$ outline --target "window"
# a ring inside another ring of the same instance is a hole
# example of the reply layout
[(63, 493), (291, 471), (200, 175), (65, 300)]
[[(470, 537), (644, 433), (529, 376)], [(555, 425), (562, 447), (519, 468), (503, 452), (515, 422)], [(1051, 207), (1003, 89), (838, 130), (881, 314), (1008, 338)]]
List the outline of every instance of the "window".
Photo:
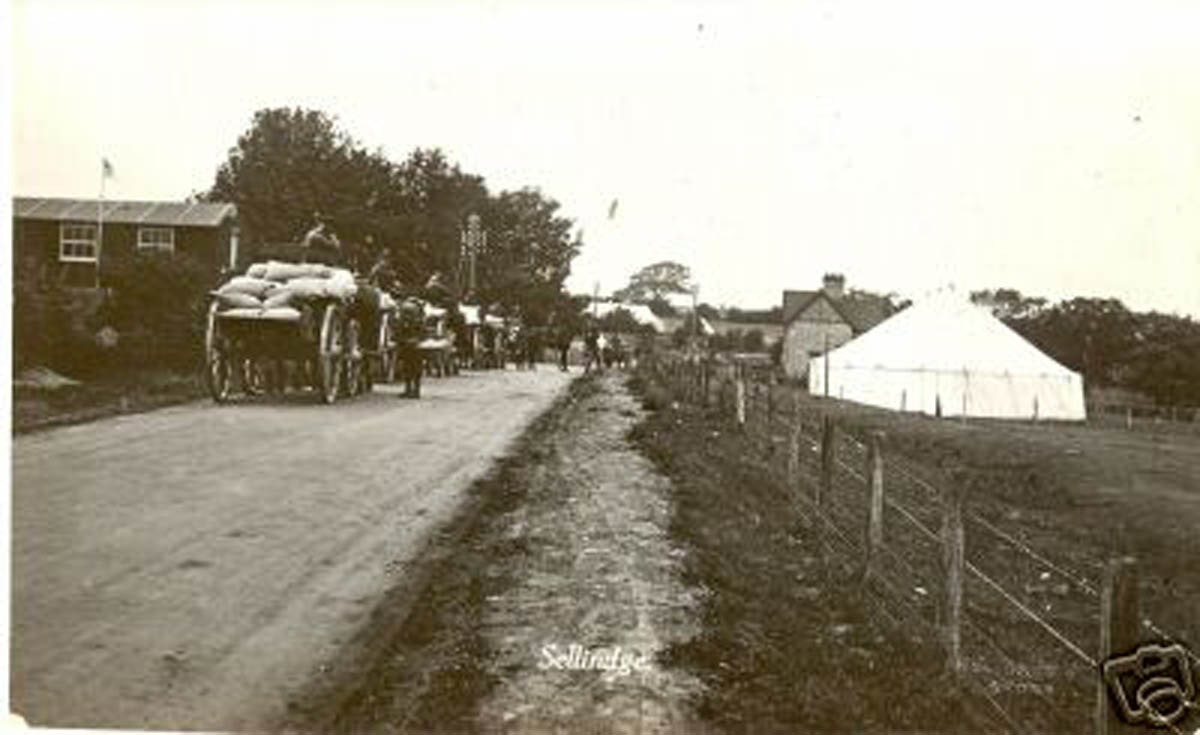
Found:
[(174, 228), (165, 227), (143, 227), (138, 229), (138, 249), (157, 249), (169, 252), (174, 252)]
[(97, 228), (95, 224), (69, 224), (65, 223), (60, 226), (60, 261), (71, 262), (96, 262), (96, 232)]

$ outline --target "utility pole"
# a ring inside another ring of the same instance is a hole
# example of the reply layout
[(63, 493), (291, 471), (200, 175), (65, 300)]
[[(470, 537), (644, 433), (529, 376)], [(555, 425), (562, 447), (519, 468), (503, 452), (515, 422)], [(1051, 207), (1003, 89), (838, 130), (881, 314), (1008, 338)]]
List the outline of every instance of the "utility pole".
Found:
[(487, 239), (487, 232), (481, 229), (481, 217), (477, 214), (473, 213), (468, 215), (466, 228), (461, 235), (461, 245), (459, 263), (459, 275), (457, 279), (461, 291), (462, 287), (462, 259), (467, 259), (466, 288), (466, 294), (474, 295), (476, 288), (476, 266), (478, 253), (481, 247), (486, 247)]
[(699, 352), (699, 341), (698, 337), (699, 327), (699, 317), (697, 304), (698, 298), (699, 284), (694, 284), (691, 290), (692, 294), (692, 311), (693, 323), (692, 350), (695, 355)]

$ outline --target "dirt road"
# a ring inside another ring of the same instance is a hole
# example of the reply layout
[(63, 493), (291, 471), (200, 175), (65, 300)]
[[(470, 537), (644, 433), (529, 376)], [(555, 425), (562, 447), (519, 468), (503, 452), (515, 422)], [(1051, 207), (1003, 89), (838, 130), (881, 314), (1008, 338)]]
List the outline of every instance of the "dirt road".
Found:
[(222, 406), (200, 403), (17, 438), (13, 443), (12, 708), (36, 725), (173, 729), (249, 729), (274, 723), (294, 695), (333, 658), (420, 550), (430, 531), (452, 515), (463, 491), (567, 384), (567, 376), (553, 369), (533, 372), (492, 372), (428, 382), (421, 401), (400, 401), (391, 388), (331, 407), (298, 401)]

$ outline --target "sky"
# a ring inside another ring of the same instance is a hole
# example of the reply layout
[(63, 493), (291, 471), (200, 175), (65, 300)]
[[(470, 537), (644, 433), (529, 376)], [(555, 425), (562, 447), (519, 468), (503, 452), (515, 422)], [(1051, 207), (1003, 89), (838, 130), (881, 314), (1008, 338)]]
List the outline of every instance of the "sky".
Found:
[(583, 231), (584, 248), (567, 283), (574, 291), (615, 290), (642, 266), (668, 258), (690, 266), (704, 302), (763, 309), (780, 303), (782, 290), (816, 288), (825, 272), (844, 273), (848, 286), (916, 298), (949, 285), (961, 290), (1008, 287), (1055, 300), (1079, 296), (1119, 298), (1132, 308), (1200, 317), (1200, 4), (1192, 2), (964, 3), (688, 2), (298, 2), (294, 0), (171, 2), (17, 0), (11, 3), (11, 187), (14, 195), (95, 197), (104, 156), (116, 169), (105, 195), (115, 199), (180, 199), (205, 188), (257, 108), (306, 106), (330, 113), (356, 139), (401, 161), (414, 147), (438, 147), (495, 191), (536, 185)]

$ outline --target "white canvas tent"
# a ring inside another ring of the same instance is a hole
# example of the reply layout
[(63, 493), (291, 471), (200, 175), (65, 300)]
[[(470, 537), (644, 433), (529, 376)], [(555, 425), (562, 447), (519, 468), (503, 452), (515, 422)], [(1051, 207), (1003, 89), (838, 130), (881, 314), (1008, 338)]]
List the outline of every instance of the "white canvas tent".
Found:
[(597, 318), (602, 318), (618, 310), (627, 310), (638, 324), (651, 326), (656, 332), (661, 333), (665, 331), (664, 323), (647, 305), (605, 301), (592, 304), (589, 308), (589, 312)]
[[(895, 410), (921, 412), (931, 415), (1082, 420), (1086, 417), (1082, 378), (1038, 350), (986, 310), (953, 293), (944, 293), (905, 309), (858, 338), (823, 356), (809, 360), (809, 392)], [(827, 375), (829, 390), (824, 389)]]

